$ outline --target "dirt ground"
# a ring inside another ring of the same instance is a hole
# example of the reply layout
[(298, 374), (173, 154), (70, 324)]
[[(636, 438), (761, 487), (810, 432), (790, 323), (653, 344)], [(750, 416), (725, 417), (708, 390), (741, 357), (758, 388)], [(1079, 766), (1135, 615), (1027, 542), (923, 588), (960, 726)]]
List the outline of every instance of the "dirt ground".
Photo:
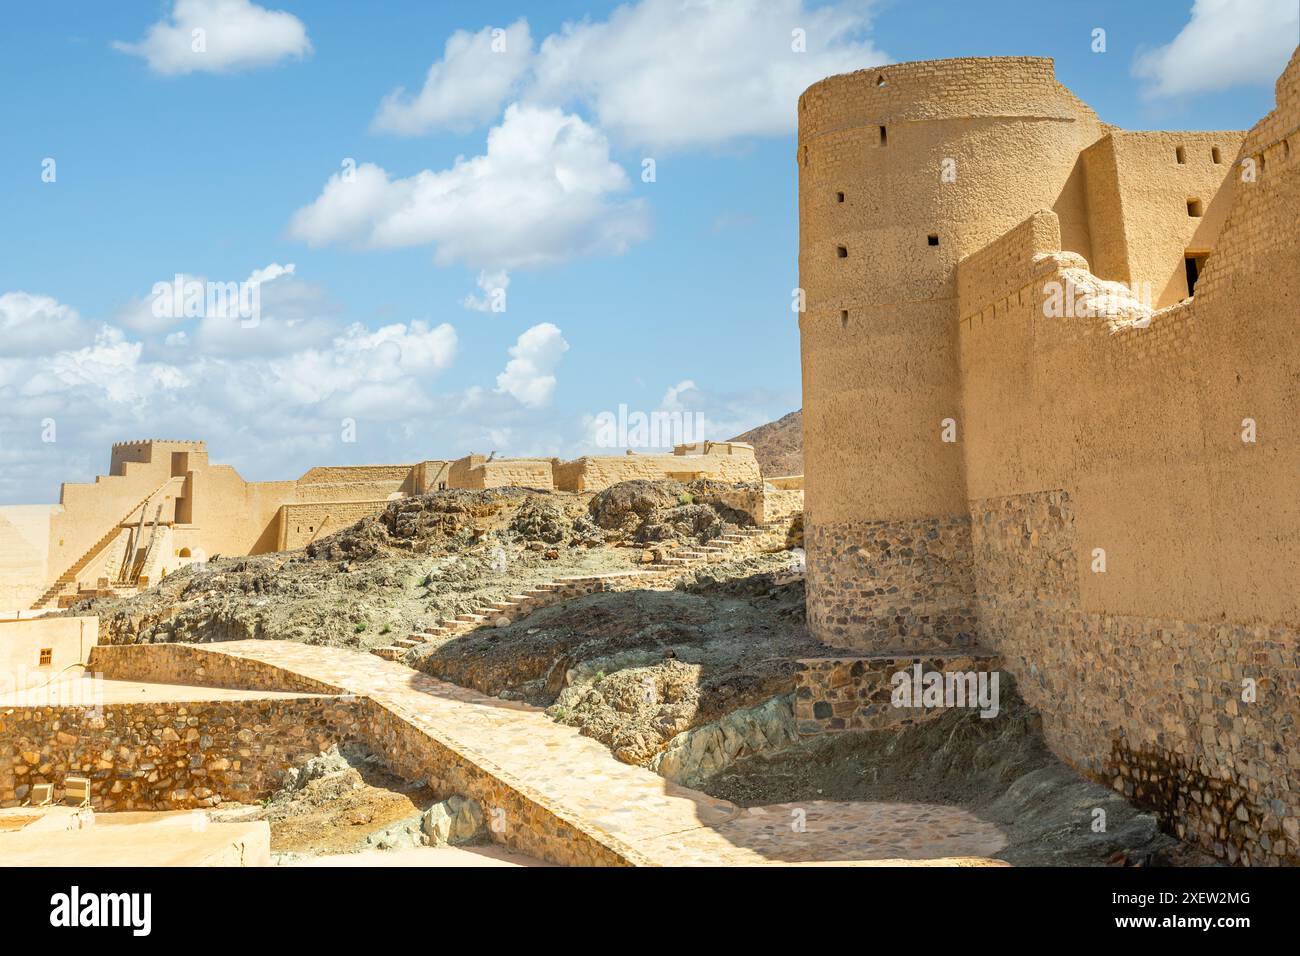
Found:
[(931, 721), (897, 731), (824, 735), (803, 739), (779, 753), (743, 757), (702, 785), (707, 793), (746, 806), (814, 800), (942, 803), (959, 806), (1001, 826), (1010, 844), (998, 857), (1014, 865), (1214, 865), (1211, 859), (1159, 831), (1154, 817), (1139, 811), (1110, 789), (1086, 780), (1052, 756), (1043, 739), (1039, 714), (1022, 701), (1006, 673), (999, 716), (986, 720), (969, 711), (951, 711)]
[(364, 852), (376, 849), (369, 839), (398, 823), (414, 820), (435, 802), (435, 795), (429, 788), (411, 784), (392, 774), (380, 759), (363, 747), (352, 746), (316, 757), (299, 777), (288, 779), (284, 788), (261, 807), (233, 807), (211, 811), (213, 819), (267, 820), (271, 831), (271, 851), (276, 854), (317, 855)]

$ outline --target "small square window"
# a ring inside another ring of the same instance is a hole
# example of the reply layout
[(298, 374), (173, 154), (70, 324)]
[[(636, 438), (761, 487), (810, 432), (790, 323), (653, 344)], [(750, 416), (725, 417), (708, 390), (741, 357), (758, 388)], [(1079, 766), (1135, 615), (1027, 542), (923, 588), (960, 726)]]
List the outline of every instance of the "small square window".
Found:
[(1175, 151), (1176, 155), (1176, 162), (1179, 164), (1185, 164), (1186, 160), (1186, 156), (1184, 147), (1178, 146)]
[(847, 258), (847, 248), (844, 246), (837, 246), (837, 258)]
[(1202, 201), (1198, 199), (1187, 199), (1187, 208), (1188, 216), (1194, 218), (1200, 218), (1203, 214), (1203, 208)]
[(39, 666), (48, 666), (52, 665), (52, 648), (41, 648), (39, 652)]
[(845, 203), (845, 193), (841, 191), (836, 193), (837, 203)]
[(928, 234), (927, 241), (929, 246), (939, 246), (939, 238), (937, 234)]

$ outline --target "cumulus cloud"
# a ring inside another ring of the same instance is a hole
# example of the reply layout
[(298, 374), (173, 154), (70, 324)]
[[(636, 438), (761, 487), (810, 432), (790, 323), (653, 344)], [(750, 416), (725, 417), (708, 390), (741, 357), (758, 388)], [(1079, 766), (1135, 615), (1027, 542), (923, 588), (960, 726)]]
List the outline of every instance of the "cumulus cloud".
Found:
[[(795, 129), (795, 101), (806, 86), (828, 75), (882, 64), (888, 59), (867, 37), (870, 3), (848, 2), (812, 7), (804, 0), (730, 0), (724, 3), (642, 0), (618, 7), (607, 19), (565, 24), (559, 32), (546, 36), (535, 53), (520, 42), (503, 62), (494, 63), (483, 53), (485, 33), (453, 35), (443, 59), (431, 66), (427, 82), (417, 98), (392, 93), (381, 106), (375, 125), (394, 132), (414, 133), (492, 113), (491, 100), (498, 109), (522, 86), (524, 101), (546, 105), (585, 104), (598, 126), (630, 145), (670, 149), (722, 143), (738, 137), (788, 134)], [(527, 38), (527, 25), (520, 22), (511, 27)]]
[(150, 25), (142, 39), (134, 43), (115, 41), (113, 45), (116, 50), (143, 58), (155, 73), (177, 75), (198, 72), (229, 73), (269, 66), (287, 58), (302, 58), (313, 50), (305, 26), (297, 17), (286, 12), (269, 10), (247, 0), (176, 0), (170, 16)]
[(479, 296), (472, 294), (466, 296), (461, 305), (469, 310), (482, 312), (505, 311), (505, 296), (510, 280), (508, 272), (504, 270), (490, 271), (484, 270), (479, 273), (476, 283), (483, 295)]
[(16, 291), (0, 295), (0, 337), (5, 354), (20, 354), (45, 351), (56, 345), (77, 345), (90, 342), (95, 333), (95, 326), (84, 321), (76, 310), (48, 296)]
[[(556, 370), (568, 345), (558, 328), (546, 322), (518, 335), (497, 378), (453, 390), (437, 385), (458, 356), (459, 340), (452, 325), (416, 319), (372, 328), (330, 317), (330, 332), (295, 347), (275, 350), (192, 348), (204, 333), (194, 322), (165, 332), (141, 333), (111, 324), (91, 325), (72, 308), (47, 295), (10, 292), (0, 295), (6, 309), (31, 299), (39, 305), (22, 313), (76, 319), (79, 336), (45, 336), (34, 341), (29, 352), (0, 347), (0, 501), (23, 503), (56, 500), (59, 480), (86, 480), (104, 471), (111, 442), (147, 435), (203, 438), (217, 461), (235, 466), (250, 480), (281, 479), (301, 474), (307, 464), (418, 460), (494, 449), (503, 454), (561, 454), (565, 440), (547, 407), (556, 387)], [(357, 443), (342, 444), (341, 423), (356, 422)], [(284, 267), (268, 287), (303, 281)], [(42, 440), (46, 420), (56, 423), (57, 442)], [(276, 269), (262, 269), (252, 275), (270, 275)]]
[(115, 313), (115, 324), (148, 337), (167, 333), (163, 344), (170, 348), (195, 347), (211, 356), (246, 354), (278, 354), (328, 343), (344, 326), (338, 311), (319, 286), (297, 278), (294, 264), (273, 263), (254, 270), (242, 280), (225, 280), (181, 273), (155, 283), (149, 295), (132, 299)]
[[(826, 76), (885, 63), (888, 59), (865, 35), (870, 25), (867, 6), (856, 2), (810, 8), (804, 0), (735, 0), (725, 3), (684, 3), (679, 0), (645, 0), (617, 8), (608, 20), (567, 25), (541, 42), (529, 96), (545, 102), (565, 103), (580, 99), (590, 107), (598, 124), (625, 142), (652, 147), (678, 148), (721, 143), (738, 137), (788, 134), (795, 129), (797, 96), (809, 85)], [(803, 51), (797, 53), (795, 30), (802, 31)]]
[(1170, 43), (1137, 55), (1133, 69), (1134, 75), (1148, 82), (1143, 95), (1154, 98), (1221, 90), (1240, 85), (1260, 84), (1271, 85), (1288, 61), (1300, 34), (1300, 6), (1293, 0), (1195, 0), (1189, 22)]
[(531, 327), (519, 336), (515, 345), (509, 349), (510, 359), (502, 373), (497, 376), (497, 390), (510, 395), (525, 406), (537, 408), (548, 404), (553, 394), (556, 383), (555, 371), (563, 354), (569, 347), (558, 327), (551, 323), (541, 323)]
[(555, 109), (510, 105), (501, 124), (489, 131), (486, 155), (457, 160), (451, 168), (440, 171), (425, 170), (406, 178), (393, 178), (379, 166), (365, 162), (349, 174), (334, 174), (315, 201), (293, 214), (289, 234), (311, 244), (344, 243), (365, 248), (395, 248), (429, 244), (435, 246), (435, 261), (442, 266), (455, 263), (495, 270), (544, 265), (591, 253), (620, 253), (649, 233), (644, 204), (638, 200), (617, 201), (614, 196), (630, 187), (626, 172), (610, 158), (606, 137), (579, 118)]
[(382, 102), (372, 124), (372, 130), (407, 135), (421, 134), (440, 127), (460, 129), (490, 121), (498, 115), (502, 104), (515, 88), (531, 61), (532, 43), (527, 21), (521, 19), (505, 29), (487, 27), (474, 34), (459, 29), (446, 41), (443, 58), (429, 68), (423, 87), (416, 95), (410, 95), (402, 87), (390, 92)]

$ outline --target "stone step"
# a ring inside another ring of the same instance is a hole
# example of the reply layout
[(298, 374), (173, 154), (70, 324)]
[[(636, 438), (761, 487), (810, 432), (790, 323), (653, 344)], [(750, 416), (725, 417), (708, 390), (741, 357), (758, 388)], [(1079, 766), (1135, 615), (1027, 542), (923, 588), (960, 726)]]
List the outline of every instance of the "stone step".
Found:
[(458, 615), (454, 620), (464, 623), (478, 624), (487, 620), (487, 616), (480, 614), (467, 613)]
[(372, 654), (380, 657), (385, 660), (392, 661), (396, 661), (403, 657), (406, 649), (394, 645), (392, 646), (379, 647), (372, 650)]

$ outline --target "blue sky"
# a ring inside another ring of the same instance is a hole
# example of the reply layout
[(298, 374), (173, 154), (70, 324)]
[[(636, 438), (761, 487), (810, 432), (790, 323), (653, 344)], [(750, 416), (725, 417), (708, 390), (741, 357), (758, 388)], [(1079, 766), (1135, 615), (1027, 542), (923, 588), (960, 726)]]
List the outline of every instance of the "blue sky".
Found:
[[(88, 480), (105, 469), (111, 441), (150, 437), (206, 438), (214, 460), (233, 464), (249, 479), (292, 478), (313, 464), (413, 460), (478, 452), (572, 455), (592, 451), (592, 417), (619, 407), (703, 414), (709, 437), (723, 438), (799, 407), (799, 350), (790, 292), (798, 284), (793, 115), (798, 92), (821, 75), (887, 62), (971, 55), (1053, 56), (1058, 78), (1111, 123), (1131, 129), (1246, 129), (1272, 107), (1272, 82), (1297, 40), (1295, 0), (1163, 0), (1143, 3), (735, 0), (729, 3), (381, 3), (208, 1), (87, 3), (6, 4), (0, 10), (0, 223), (0, 503), (56, 501), (59, 480)], [(154, 285), (178, 274), (203, 282), (259, 282), (260, 316), (252, 329), (228, 315), (158, 314)], [(503, 313), (465, 305), (504, 289)], [(790, 51), (792, 29), (806, 30), (806, 52)], [(1096, 27), (1106, 30), (1104, 54), (1091, 50)], [(655, 181), (642, 181), (643, 159), (655, 160)]]

